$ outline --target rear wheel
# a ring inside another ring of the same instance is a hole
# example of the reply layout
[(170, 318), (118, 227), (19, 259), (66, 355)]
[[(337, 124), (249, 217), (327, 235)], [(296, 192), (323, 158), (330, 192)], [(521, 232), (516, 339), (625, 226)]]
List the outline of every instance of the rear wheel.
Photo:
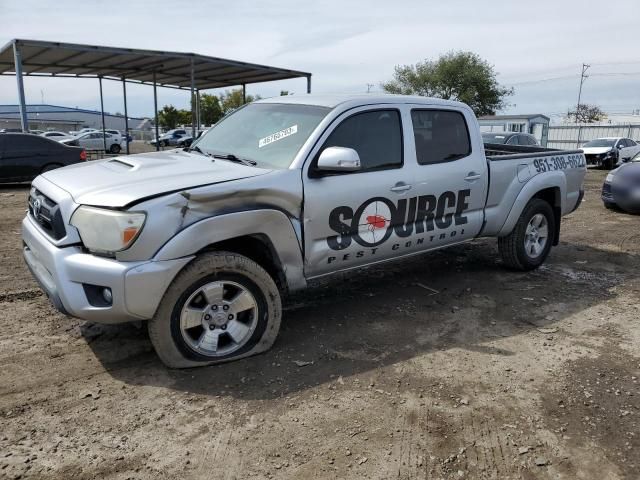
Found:
[(550, 251), (555, 233), (555, 223), (553, 210), (547, 201), (535, 198), (528, 203), (517, 222), (512, 232), (508, 236), (498, 238), (498, 246), (504, 263), (510, 268), (523, 271), (531, 270), (538, 267), (544, 262)]
[(229, 361), (264, 352), (272, 346), (279, 330), (282, 310), (279, 292), (274, 281), (264, 269), (248, 258), (234, 253), (221, 252), (203, 254), (190, 263), (174, 280), (166, 292), (154, 317), (149, 323), (150, 338), (159, 356), (165, 365), (172, 368), (187, 368)]

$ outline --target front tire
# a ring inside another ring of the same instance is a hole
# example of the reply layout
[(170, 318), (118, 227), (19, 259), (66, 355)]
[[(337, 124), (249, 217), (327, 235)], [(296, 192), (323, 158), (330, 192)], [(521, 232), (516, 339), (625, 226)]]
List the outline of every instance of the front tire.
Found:
[(523, 271), (528, 271), (538, 268), (546, 259), (550, 251), (555, 235), (556, 227), (553, 210), (547, 201), (535, 198), (528, 203), (517, 222), (512, 232), (508, 236), (498, 238), (498, 246), (502, 259), (506, 266), (512, 269)]
[(110, 148), (110, 153), (115, 154), (116, 154), (120, 153), (121, 149), (120, 145), (116, 144), (112, 144)]
[(281, 299), (277, 286), (269, 274), (255, 262), (244, 256), (229, 252), (217, 252), (200, 255), (185, 267), (176, 277), (167, 290), (154, 317), (149, 322), (149, 335), (158, 355), (165, 365), (171, 368), (188, 368), (231, 361), (264, 352), (272, 346), (279, 331), (282, 313)]

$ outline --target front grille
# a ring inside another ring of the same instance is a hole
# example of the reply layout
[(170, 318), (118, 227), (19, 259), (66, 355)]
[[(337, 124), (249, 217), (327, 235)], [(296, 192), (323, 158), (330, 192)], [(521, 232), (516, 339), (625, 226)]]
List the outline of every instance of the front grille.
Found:
[(63, 238), (66, 234), (61, 212), (58, 204), (38, 190), (33, 187), (29, 197), (29, 214), (40, 227), (46, 233), (51, 237), (56, 240)]

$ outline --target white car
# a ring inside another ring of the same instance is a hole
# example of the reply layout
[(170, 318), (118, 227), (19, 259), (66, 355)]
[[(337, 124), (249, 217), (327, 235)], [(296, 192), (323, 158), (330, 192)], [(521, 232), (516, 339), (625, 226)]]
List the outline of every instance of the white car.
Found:
[(119, 130), (112, 129), (108, 129), (104, 131), (113, 137), (116, 142), (117, 140), (119, 144), (121, 144), (123, 140), (123, 136)]
[(106, 144), (106, 151), (110, 153), (116, 154), (120, 153), (122, 139), (120, 135), (115, 136), (109, 133), (104, 134), (105, 141), (103, 141), (103, 133), (99, 131), (94, 131), (64, 140), (61, 143), (74, 146), (79, 146), (84, 148), (87, 150), (105, 150), (105, 142)]
[(59, 131), (47, 131), (40, 134), (42, 136), (50, 139), (56, 141), (60, 141), (69, 139), (73, 138), (73, 136), (63, 132)]
[(633, 140), (623, 137), (605, 137), (592, 140), (582, 146), (588, 165), (594, 165), (609, 169), (628, 161), (640, 151), (640, 145)]
[(98, 131), (97, 129), (93, 128), (82, 128), (81, 130), (77, 131), (71, 131), (68, 133), (72, 136), (78, 136), (82, 135), (86, 133), (94, 132)]

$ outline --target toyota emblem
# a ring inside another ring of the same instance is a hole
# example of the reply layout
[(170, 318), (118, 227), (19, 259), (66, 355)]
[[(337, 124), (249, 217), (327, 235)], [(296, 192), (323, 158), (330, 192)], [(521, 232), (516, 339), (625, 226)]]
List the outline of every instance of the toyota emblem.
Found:
[(34, 217), (37, 218), (39, 217), (42, 204), (40, 200), (41, 199), (35, 199), (32, 205)]

